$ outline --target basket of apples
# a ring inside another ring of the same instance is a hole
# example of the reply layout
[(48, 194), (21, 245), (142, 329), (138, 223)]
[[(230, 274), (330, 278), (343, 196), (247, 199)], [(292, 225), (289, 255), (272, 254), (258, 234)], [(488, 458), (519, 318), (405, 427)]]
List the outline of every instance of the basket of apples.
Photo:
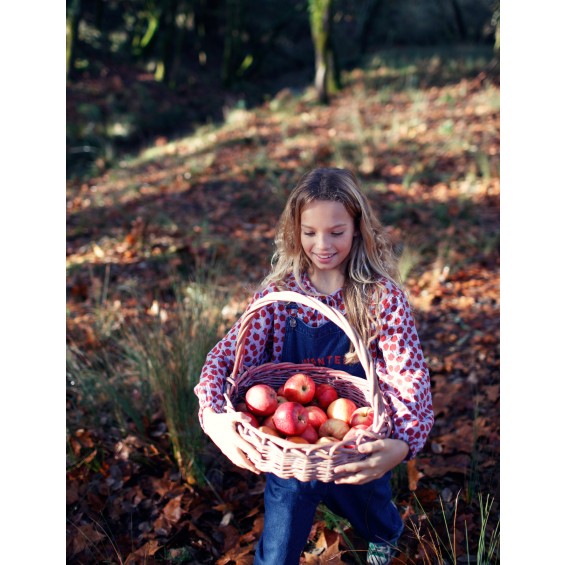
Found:
[[(282, 478), (295, 478), (302, 481), (318, 480), (330, 483), (335, 477), (335, 466), (360, 460), (367, 456), (358, 451), (359, 444), (390, 436), (392, 424), (383, 400), (373, 359), (356, 332), (340, 312), (312, 297), (289, 291), (270, 293), (255, 302), (242, 318), (237, 341), (234, 368), (227, 380), (225, 411), (245, 412), (250, 422), (237, 422), (238, 433), (256, 448), (259, 456), (251, 460), (259, 470), (273, 473)], [(243, 368), (244, 346), (255, 313), (265, 306), (275, 302), (291, 302), (312, 306), (342, 329), (352, 342), (367, 379), (360, 378), (343, 371), (310, 364), (282, 363), (270, 363), (248, 368)]]

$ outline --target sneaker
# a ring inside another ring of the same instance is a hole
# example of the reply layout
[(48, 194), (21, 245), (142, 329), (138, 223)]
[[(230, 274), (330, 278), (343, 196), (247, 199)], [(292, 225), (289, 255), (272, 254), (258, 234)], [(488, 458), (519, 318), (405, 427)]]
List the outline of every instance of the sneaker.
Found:
[(367, 563), (371, 565), (389, 565), (395, 552), (393, 547), (389, 544), (383, 543), (377, 543), (371, 542), (368, 544)]

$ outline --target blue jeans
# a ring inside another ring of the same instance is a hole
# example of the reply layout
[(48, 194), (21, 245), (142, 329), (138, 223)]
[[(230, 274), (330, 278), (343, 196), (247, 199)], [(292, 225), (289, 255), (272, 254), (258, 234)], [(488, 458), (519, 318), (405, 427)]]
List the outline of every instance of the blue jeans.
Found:
[(340, 485), (318, 481), (302, 482), (295, 479), (283, 479), (268, 473), (264, 496), (265, 510), (264, 530), (256, 548), (254, 565), (298, 565), (300, 557), (309, 536), (318, 504), (322, 502), (333, 512), (347, 519), (359, 535), (372, 542), (395, 544), (403, 529), (402, 520), (391, 498), (390, 471), (384, 477), (363, 485)]

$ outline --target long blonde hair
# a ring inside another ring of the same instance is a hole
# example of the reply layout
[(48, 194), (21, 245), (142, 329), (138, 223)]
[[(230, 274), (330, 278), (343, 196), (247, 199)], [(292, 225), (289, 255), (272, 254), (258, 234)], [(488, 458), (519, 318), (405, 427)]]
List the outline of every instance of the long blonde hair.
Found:
[[(342, 291), (348, 321), (359, 334), (367, 347), (377, 336), (375, 329), (379, 327), (378, 312), (371, 316), (371, 305), (378, 297), (381, 276), (400, 286), (397, 259), (394, 254), (391, 241), (383, 225), (371, 208), (366, 196), (361, 191), (356, 177), (350, 170), (335, 168), (316, 168), (305, 174), (291, 192), (278, 223), (275, 239), (276, 249), (271, 262), (271, 271), (263, 281), (264, 285), (272, 283), (284, 290), (286, 277), (292, 272), (302, 291), (311, 295), (301, 282), (302, 274), (310, 269), (311, 263), (302, 248), (300, 235), (302, 210), (310, 203), (318, 200), (342, 203), (353, 220), (358, 235), (354, 239), (345, 272), (345, 281)], [(358, 360), (351, 350), (347, 357), (347, 363)]]

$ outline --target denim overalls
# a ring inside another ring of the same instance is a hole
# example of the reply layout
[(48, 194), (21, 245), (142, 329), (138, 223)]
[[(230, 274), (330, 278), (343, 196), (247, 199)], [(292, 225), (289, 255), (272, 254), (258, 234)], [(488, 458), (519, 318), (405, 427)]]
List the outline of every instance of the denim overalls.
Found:
[[(256, 548), (254, 565), (298, 565), (300, 557), (309, 536), (318, 504), (322, 502), (332, 511), (348, 520), (359, 535), (372, 542), (395, 544), (403, 529), (402, 520), (392, 500), (389, 471), (384, 477), (363, 485), (339, 485), (317, 481), (302, 482), (296, 479), (283, 479), (267, 472), (264, 496), (265, 514), (264, 530)], [(337, 325), (330, 321), (317, 328), (309, 327), (297, 317), (297, 306), (291, 303), (287, 308), (288, 315), (286, 320), (284, 341), (281, 361), (297, 363), (312, 362), (347, 372), (365, 378), (361, 364), (347, 365), (343, 364), (343, 356), (349, 351), (350, 343), (348, 337)]]

